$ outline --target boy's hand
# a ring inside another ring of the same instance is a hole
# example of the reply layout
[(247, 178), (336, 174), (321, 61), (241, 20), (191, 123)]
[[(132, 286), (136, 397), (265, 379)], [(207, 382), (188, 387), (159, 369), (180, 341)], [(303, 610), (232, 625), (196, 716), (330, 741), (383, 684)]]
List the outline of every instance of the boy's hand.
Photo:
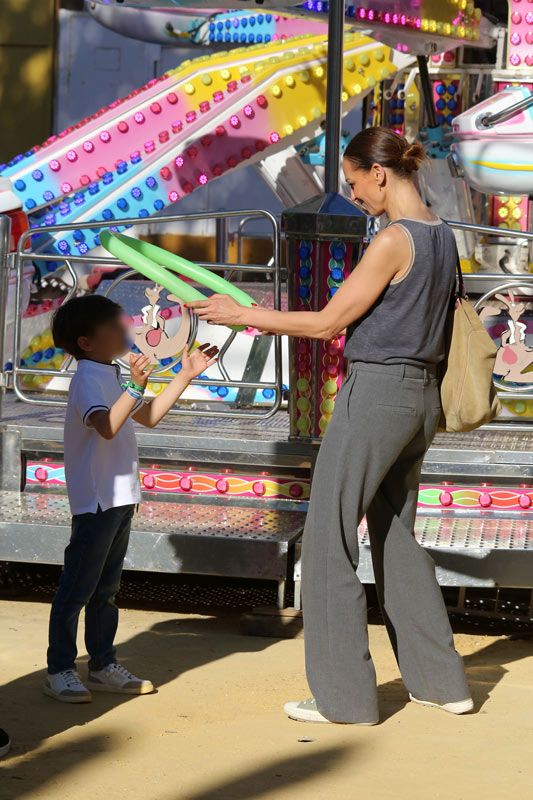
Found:
[(134, 383), (143, 388), (145, 388), (149, 378), (153, 370), (154, 366), (150, 364), (150, 358), (142, 354), (138, 354), (136, 355), (132, 353), (130, 356), (130, 369), (131, 379)]
[(189, 354), (188, 346), (186, 346), (182, 354), (182, 368), (179, 374), (189, 382), (200, 375), (209, 367), (215, 363), (218, 352), (218, 348), (207, 343), (202, 345)]

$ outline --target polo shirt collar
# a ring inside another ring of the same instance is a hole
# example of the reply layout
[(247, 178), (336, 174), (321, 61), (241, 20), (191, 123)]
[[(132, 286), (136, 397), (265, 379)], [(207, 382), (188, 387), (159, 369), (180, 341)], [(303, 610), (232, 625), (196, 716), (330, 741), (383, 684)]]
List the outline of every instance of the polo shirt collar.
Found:
[(87, 358), (83, 358), (78, 361), (78, 368), (93, 368), (91, 367), (106, 369), (110, 369), (116, 370), (117, 365), (113, 362), (110, 363), (102, 362)]

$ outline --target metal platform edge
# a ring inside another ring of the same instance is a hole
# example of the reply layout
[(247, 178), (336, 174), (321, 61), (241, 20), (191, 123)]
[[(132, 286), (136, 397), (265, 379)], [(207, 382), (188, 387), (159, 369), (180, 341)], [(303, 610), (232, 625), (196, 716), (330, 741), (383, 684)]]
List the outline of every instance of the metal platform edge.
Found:
[[(415, 536), (434, 561), (438, 583), (444, 587), (482, 587), (533, 588), (533, 530), (530, 520), (496, 518), (489, 515), (484, 518), (468, 518), (455, 516), (431, 517), (419, 514), (415, 523)], [(364, 520), (359, 529), (359, 559), (357, 574), (363, 584), (375, 583), (367, 528)], [(295, 550), (294, 582), (295, 586), (295, 607), (300, 609), (301, 561), (301, 542), (297, 542)]]
[[(157, 502), (142, 504), (140, 513), (134, 516), (125, 569), (176, 574), (189, 574), (277, 581), (281, 597), (286, 581), (291, 578), (294, 546), (302, 533), (305, 514), (300, 512), (252, 508), (223, 508), (215, 506)], [(26, 563), (63, 564), (63, 551), (70, 537), (70, 518), (67, 499), (64, 495), (22, 494), (3, 490), (0, 494), (0, 560)]]
[[(162, 463), (231, 464), (238, 466), (265, 466), (285, 469), (311, 469), (318, 450), (318, 441), (291, 439), (287, 411), (279, 411), (270, 418), (248, 419), (174, 416), (166, 419), (153, 431), (137, 426), (137, 437), (141, 459)], [(501, 483), (529, 483), (533, 478), (533, 425), (531, 431), (494, 428), (487, 426), (472, 432), (456, 434), (438, 433), (424, 460), (422, 479), (428, 481), (442, 481), (458, 479), (462, 481), (485, 480)], [(18, 438), (20, 452), (58, 457), (63, 451), (63, 410), (48, 406), (21, 403), (9, 393), (4, 397), (1, 429), (9, 436)]]

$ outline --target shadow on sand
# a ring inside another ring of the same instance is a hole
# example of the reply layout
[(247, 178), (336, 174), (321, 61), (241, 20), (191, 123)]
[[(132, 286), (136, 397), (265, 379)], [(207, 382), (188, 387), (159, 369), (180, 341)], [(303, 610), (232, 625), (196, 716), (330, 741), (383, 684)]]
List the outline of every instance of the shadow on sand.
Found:
[[(89, 736), (71, 744), (58, 743), (53, 750), (38, 751), (42, 743), (72, 728), (85, 725), (109, 712), (122, 703), (143, 700), (126, 696), (101, 694), (93, 704), (73, 706), (57, 703), (40, 693), (46, 671), (38, 670), (4, 685), (0, 690), (0, 705), (3, 723), (14, 739), (13, 752), (1, 764), (0, 800), (20, 800), (31, 797), (34, 791), (58, 783), (57, 797), (64, 795), (65, 781), (70, 772), (86, 762), (95, 761), (95, 769), (100, 756), (114, 757), (124, 743), (114, 742), (114, 735)], [(239, 652), (256, 653), (267, 649), (276, 639), (243, 636), (238, 633), (235, 620), (211, 618), (179, 619), (160, 622), (134, 636), (119, 646), (120, 661), (133, 670), (150, 676), (159, 690), (179, 676), (195, 668)], [(331, 748), (266, 765), (238, 776), (225, 784), (169, 800), (253, 800), (287, 786), (304, 782), (321, 772), (331, 770), (345, 755), (343, 748)], [(531, 656), (533, 649), (531, 640), (500, 639), (465, 657), (465, 665), (475, 704), (476, 713), (480, 712), (492, 691), (507, 672), (506, 665)], [(397, 714), (408, 701), (401, 679), (395, 679), (379, 686), (382, 722)], [(11, 758), (23, 755), (24, 759), (14, 762)], [(31, 764), (32, 770), (24, 769)]]
[[(508, 672), (504, 665), (516, 662), (533, 655), (533, 642), (527, 639), (515, 640), (508, 638), (495, 641), (463, 658), (468, 682), (474, 702), (474, 713), (484, 713), (482, 710), (492, 691)], [(381, 721), (383, 722), (403, 708), (408, 701), (405, 688), (400, 677), (381, 685), (378, 689), (380, 699)]]
[[(168, 800), (256, 800), (263, 797), (275, 797), (277, 792), (305, 783), (310, 783), (321, 774), (329, 772), (338, 767), (348, 755), (352, 762), (354, 753), (353, 747), (336, 746), (276, 762), (272, 762), (257, 769), (250, 770), (222, 784), (190, 794), (169, 797)], [(312, 792), (312, 784), (308, 790)]]
[[(12, 752), (0, 763), (0, 800), (17, 800), (28, 795), (32, 788), (41, 787), (86, 759), (92, 759), (114, 748), (112, 737), (95, 736), (71, 747), (60, 744), (52, 754), (48, 751), (30, 755), (45, 741), (71, 729), (87, 725), (125, 702), (142, 702), (142, 698), (137, 698), (125, 695), (99, 694), (91, 704), (72, 705), (60, 703), (41, 694), (46, 672), (43, 668), (5, 684), (0, 689), (0, 706), (3, 726), (8, 729), (13, 741)], [(223, 618), (206, 617), (192, 620), (178, 619), (159, 622), (119, 645), (118, 654), (121, 663), (138, 673), (148, 675), (153, 681), (158, 691), (168, 683), (188, 671), (238, 652), (255, 653), (266, 649), (277, 640), (242, 636), (235, 631), (236, 623)], [(32, 775), (38, 774), (33, 787), (26, 776), (24, 766), (31, 758), (41, 762), (39, 770), (32, 769)], [(79, 662), (81, 677), (85, 674), (87, 658), (80, 658)], [(23, 761), (11, 764), (13, 757), (25, 756)]]

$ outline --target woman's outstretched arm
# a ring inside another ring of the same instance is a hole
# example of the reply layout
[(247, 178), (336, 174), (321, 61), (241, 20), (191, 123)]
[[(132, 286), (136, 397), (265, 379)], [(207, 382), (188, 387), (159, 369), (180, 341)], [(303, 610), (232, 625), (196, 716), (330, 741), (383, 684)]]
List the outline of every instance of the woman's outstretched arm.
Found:
[(205, 300), (195, 301), (187, 304), (200, 318), (215, 324), (248, 326), (275, 334), (297, 336), (327, 340), (342, 332), (346, 327), (364, 315), (373, 305), (390, 282), (405, 271), (411, 259), (409, 240), (398, 226), (391, 226), (379, 234), (369, 246), (359, 264), (325, 307), (319, 311), (292, 311), (286, 312), (265, 309), (257, 306), (250, 308), (242, 306), (226, 295), (215, 295)]

